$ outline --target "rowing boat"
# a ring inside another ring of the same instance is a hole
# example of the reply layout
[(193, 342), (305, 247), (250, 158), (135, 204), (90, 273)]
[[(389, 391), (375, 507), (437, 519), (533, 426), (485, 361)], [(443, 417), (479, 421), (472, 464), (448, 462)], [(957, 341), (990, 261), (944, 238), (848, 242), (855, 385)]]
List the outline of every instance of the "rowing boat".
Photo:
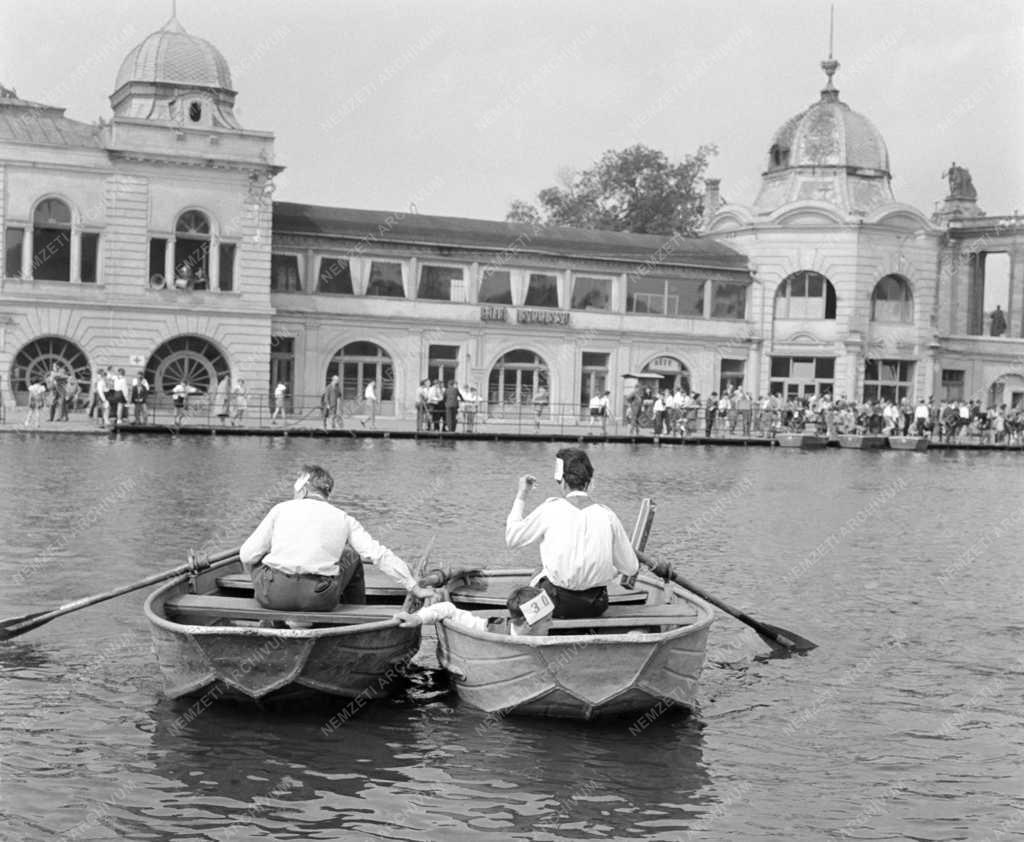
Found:
[(817, 449), (825, 447), (828, 442), (828, 437), (810, 433), (788, 432), (780, 432), (776, 434), (776, 439), (780, 447), (806, 449)]
[[(707, 603), (679, 587), (645, 572), (640, 574), (632, 591), (616, 584), (609, 588), (609, 608), (600, 619), (553, 621), (552, 635), (518, 637), (471, 630), (444, 620), (437, 627), (439, 661), (451, 676), (458, 696), (466, 705), (493, 715), (532, 715), (586, 720), (678, 706), (687, 710), (693, 707), (714, 611)], [(527, 583), (532, 571), (518, 570), (486, 573), (484, 592), (452, 591), (452, 600), (460, 607), (478, 611), (482, 617), (508, 617), (504, 601), (514, 588)]]
[(144, 610), (149, 621), (157, 659), (169, 698), (188, 696), (266, 701), (323, 694), (348, 699), (366, 699), (385, 694), (420, 647), (420, 629), (400, 628), (392, 616), (400, 609), (406, 592), (370, 566), (365, 566), (367, 605), (340, 605), (332, 612), (281, 612), (262, 608), (253, 597), (252, 583), (236, 559), (194, 575), (182, 576), (167, 583), (147, 599)]
[(841, 448), (854, 449), (884, 449), (888, 445), (887, 437), (880, 435), (842, 433), (837, 436), (838, 441)]
[(888, 441), (889, 447), (895, 450), (914, 451), (921, 452), (926, 451), (929, 445), (929, 441), (926, 437), (912, 436), (889, 436)]

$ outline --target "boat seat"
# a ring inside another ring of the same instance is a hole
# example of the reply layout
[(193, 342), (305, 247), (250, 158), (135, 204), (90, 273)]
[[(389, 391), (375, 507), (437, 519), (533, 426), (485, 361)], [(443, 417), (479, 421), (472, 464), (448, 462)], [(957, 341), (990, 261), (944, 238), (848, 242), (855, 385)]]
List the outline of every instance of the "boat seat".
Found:
[[(221, 589), (252, 593), (254, 589), (250, 576), (244, 573), (222, 575), (216, 578), (216, 583)], [(407, 591), (396, 583), (392, 587), (386, 584), (378, 585), (367, 581), (365, 588), (366, 595), (376, 597), (397, 596), (404, 597)], [(366, 570), (367, 574), (371, 576), (370, 571)]]
[(164, 612), (170, 619), (182, 616), (213, 619), (293, 621), (321, 625), (341, 625), (388, 621), (399, 610), (398, 606), (377, 607), (366, 605), (339, 605), (335, 610), (327, 612), (278, 611), (264, 608), (253, 598), (207, 595), (185, 594), (169, 598), (164, 604)]
[[(553, 630), (574, 629), (586, 629), (631, 628), (647, 626), (676, 626), (692, 624), (698, 619), (697, 609), (685, 601), (669, 604), (647, 605), (610, 605), (600, 617), (594, 618), (553, 620), (552, 625)], [(491, 618), (508, 618), (508, 611), (498, 611), (479, 610), (471, 612), (477, 616)]]

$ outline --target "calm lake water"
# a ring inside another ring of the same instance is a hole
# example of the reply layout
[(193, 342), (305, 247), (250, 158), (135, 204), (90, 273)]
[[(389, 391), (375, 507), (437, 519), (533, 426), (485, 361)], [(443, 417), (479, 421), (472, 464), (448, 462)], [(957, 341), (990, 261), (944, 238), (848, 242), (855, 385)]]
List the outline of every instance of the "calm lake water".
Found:
[[(654, 496), (658, 508), (648, 550), (733, 605), (817, 641), (819, 649), (802, 658), (760, 660), (769, 651), (747, 627), (721, 614), (713, 630), (696, 713), (662, 716), (644, 729), (629, 720), (591, 725), (512, 718), (491, 725), (425, 674), (403, 697), (371, 706), (327, 737), (320, 728), (340, 704), (309, 711), (269, 712), (216, 704), (180, 731), (174, 724), (189, 705), (164, 698), (138, 593), (83, 610), (0, 646), (0, 837), (7, 839), (254, 840), (521, 840), (595, 839), (816, 840), (829, 839), (1004, 840), (1024, 835), (1024, 573), (1020, 551), (1024, 511), (1024, 456), (1016, 453), (913, 453), (604, 445), (591, 449), (598, 475), (594, 495), (613, 506), (629, 528), (641, 497)], [(436, 531), (432, 559), (516, 567), (536, 562), (536, 548), (512, 554), (503, 547), (503, 524), (520, 472), (549, 477), (556, 445), (342, 440), (27, 436), (0, 435), (0, 618), (50, 607), (180, 564), (190, 546), (236, 548), (306, 461), (321, 462), (337, 477), (337, 501), (409, 561), (416, 559)]]

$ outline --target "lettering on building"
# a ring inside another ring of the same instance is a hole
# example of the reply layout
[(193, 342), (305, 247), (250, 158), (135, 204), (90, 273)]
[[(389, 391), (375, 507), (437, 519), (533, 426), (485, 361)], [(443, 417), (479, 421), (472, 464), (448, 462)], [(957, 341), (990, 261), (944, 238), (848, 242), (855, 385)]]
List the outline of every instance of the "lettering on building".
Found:
[(568, 326), (570, 319), (570, 313), (566, 311), (559, 311), (537, 310), (521, 309), (517, 311), (517, 323), (529, 323), (559, 325)]
[(481, 321), (507, 321), (507, 308), (499, 305), (486, 305), (481, 305), (480, 312)]

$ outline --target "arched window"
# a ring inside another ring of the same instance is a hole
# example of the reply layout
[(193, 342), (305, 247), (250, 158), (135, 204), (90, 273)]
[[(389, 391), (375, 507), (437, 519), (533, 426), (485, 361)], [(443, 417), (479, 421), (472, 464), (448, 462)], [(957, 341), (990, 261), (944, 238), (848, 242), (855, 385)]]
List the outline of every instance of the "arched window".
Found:
[(221, 378), (231, 372), (228, 362), (214, 343), (205, 337), (194, 335), (182, 335), (169, 340), (158, 347), (150, 357), (145, 369), (145, 376), (157, 396), (169, 396), (176, 385), (182, 382), (196, 390), (196, 394), (212, 394)]
[(675, 357), (665, 355), (656, 358), (645, 365), (642, 372), (661, 376), (661, 382), (658, 388), (662, 390), (667, 389), (673, 390), (680, 388), (685, 392), (690, 392), (690, 374), (685, 364)]
[(70, 341), (58, 336), (43, 336), (32, 341), (16, 352), (10, 371), (10, 384), (17, 403), (22, 404), (27, 403), (28, 386), (34, 383), (45, 383), (49, 376), (63, 386), (65, 396), (88, 395), (91, 382), (91, 373), (88, 359), (80, 347)]
[(32, 276), (38, 280), (71, 281), (71, 251), (72, 221), (70, 209), (66, 203), (56, 198), (50, 198), (40, 202), (36, 208), (33, 217), (32, 262)]
[[(325, 382), (329, 382), (334, 375), (339, 375), (342, 385), (342, 396), (344, 400), (361, 400), (367, 384), (372, 381), (376, 384), (376, 391), (378, 398), (382, 403), (394, 401), (394, 366), (390, 356), (383, 348), (372, 342), (359, 341), (347, 344), (336, 353), (328, 365)], [(394, 409), (382, 405), (381, 411), (387, 413)]]
[(210, 267), (211, 229), (209, 220), (205, 214), (196, 210), (189, 210), (179, 216), (175, 229), (174, 262), (174, 285), (179, 288), (200, 289), (207, 289), (209, 285)]
[(913, 321), (913, 303), (909, 285), (905, 279), (897, 275), (887, 275), (878, 281), (872, 293), (871, 302), (871, 320), (876, 321), (909, 323)]
[(547, 363), (538, 355), (529, 350), (512, 350), (503, 355), (491, 370), (488, 385), (488, 395), (489, 409), (494, 409), (504, 405), (527, 404), (531, 402), (534, 395), (540, 387), (549, 388), (549, 369)]
[(792, 274), (782, 281), (777, 291), (775, 301), (775, 319), (796, 319), (803, 320), (836, 319), (836, 295), (834, 287), (828, 279), (819, 273), (811, 271), (801, 271)]

